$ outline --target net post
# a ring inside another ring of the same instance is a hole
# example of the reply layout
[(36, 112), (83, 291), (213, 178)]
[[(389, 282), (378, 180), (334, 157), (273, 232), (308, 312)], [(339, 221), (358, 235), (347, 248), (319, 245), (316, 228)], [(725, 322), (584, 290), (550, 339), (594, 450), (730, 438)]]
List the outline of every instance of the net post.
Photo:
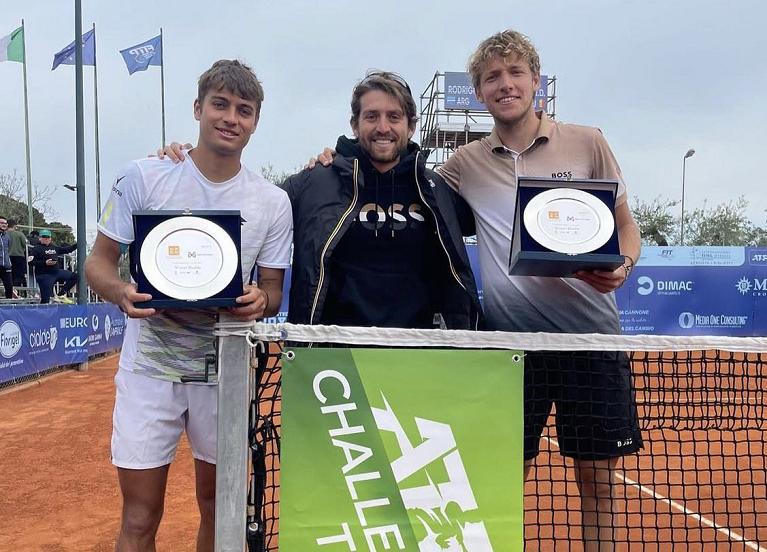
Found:
[[(220, 336), (218, 340), (218, 389), (217, 450), (215, 532), (215, 552), (243, 552), (245, 548), (248, 465), (248, 416), (250, 400), (250, 347), (247, 339), (241, 336)], [(230, 314), (221, 313), (219, 322), (237, 322)]]

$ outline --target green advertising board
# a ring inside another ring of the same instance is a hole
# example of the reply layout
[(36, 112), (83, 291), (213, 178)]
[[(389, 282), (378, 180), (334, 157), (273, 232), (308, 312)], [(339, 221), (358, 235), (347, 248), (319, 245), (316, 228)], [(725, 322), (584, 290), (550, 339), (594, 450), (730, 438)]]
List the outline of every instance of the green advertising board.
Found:
[(280, 552), (409, 550), (414, 551), (500, 551), (523, 550), (523, 373), (520, 353), (505, 351), (346, 349), (293, 349), (295, 356), (283, 362), (280, 526)]

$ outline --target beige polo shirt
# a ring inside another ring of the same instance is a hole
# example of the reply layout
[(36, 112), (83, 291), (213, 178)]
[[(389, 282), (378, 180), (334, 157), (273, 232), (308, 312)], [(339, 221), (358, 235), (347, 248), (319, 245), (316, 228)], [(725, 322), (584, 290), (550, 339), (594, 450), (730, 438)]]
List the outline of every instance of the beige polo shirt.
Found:
[(612, 179), (620, 181), (616, 206), (626, 201), (626, 189), (619, 166), (601, 131), (595, 128), (557, 122), (539, 114), (541, 118), (535, 141), (522, 152), (513, 152), (503, 145), (495, 130), (487, 137), (459, 148), (438, 171), (460, 194), (472, 208), (476, 217), (481, 286), (483, 290), (485, 310), (491, 329), (514, 331), (536, 331), (586, 333), (621, 333), (613, 292), (604, 295), (582, 281), (572, 278), (551, 278), (508, 275), (508, 269), (518, 176), (529, 176), (563, 178)]

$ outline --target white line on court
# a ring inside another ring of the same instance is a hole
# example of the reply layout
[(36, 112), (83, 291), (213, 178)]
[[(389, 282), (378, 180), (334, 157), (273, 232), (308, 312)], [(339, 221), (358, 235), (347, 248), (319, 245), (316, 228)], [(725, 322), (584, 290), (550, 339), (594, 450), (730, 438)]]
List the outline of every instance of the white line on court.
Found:
[[(651, 489), (634, 481), (628, 477), (620, 470), (616, 470), (615, 475), (624, 482), (631, 486), (637, 488), (640, 492), (650, 496), (657, 500), (668, 504), (673, 508), (697, 520), (701, 523), (726, 535), (729, 539), (742, 542), (747, 547), (758, 552), (767, 552), (767, 548), (762, 547), (755, 543), (746, 539), (741, 535), (687, 508), (683, 505), (658, 493)], [(558, 443), (554, 440), (548, 437), (543, 437), (550, 444), (558, 448)]]

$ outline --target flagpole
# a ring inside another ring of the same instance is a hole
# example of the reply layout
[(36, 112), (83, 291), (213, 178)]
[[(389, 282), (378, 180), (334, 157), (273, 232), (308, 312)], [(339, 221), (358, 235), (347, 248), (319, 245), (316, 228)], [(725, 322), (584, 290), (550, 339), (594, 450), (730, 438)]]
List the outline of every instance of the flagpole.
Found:
[(84, 264), (86, 256), (86, 236), (85, 213), (86, 200), (85, 193), (85, 166), (84, 143), (83, 92), (83, 55), (81, 9), (81, 0), (75, 0), (75, 84), (76, 130), (76, 183), (77, 205), (76, 215), (77, 219), (77, 260), (79, 267), (78, 273), (77, 296), (77, 304), (86, 304), (88, 299), (87, 284), (85, 277)]
[(33, 198), (31, 172), (31, 161), (30, 148), (28, 102), (27, 68), (26, 63), (26, 53), (24, 19), (21, 20), (22, 30), (22, 55), (24, 90), (25, 127), (26, 163), (27, 196), (28, 212), (28, 221), (29, 231), (34, 230), (33, 211), (32, 200)]
[(94, 72), (93, 83), (94, 87), (95, 131), (95, 179), (96, 201), (96, 221), (98, 222), (101, 212), (100, 179), (100, 158), (99, 135), (99, 113), (98, 104), (97, 81), (97, 69), (96, 44), (95, 23), (93, 23), (94, 57)]
[(160, 33), (161, 69), (161, 99), (162, 121), (162, 143), (161, 147), (165, 147), (166, 143), (165, 112), (165, 101), (164, 78), (164, 51), (163, 38), (162, 27), (160, 27)]

